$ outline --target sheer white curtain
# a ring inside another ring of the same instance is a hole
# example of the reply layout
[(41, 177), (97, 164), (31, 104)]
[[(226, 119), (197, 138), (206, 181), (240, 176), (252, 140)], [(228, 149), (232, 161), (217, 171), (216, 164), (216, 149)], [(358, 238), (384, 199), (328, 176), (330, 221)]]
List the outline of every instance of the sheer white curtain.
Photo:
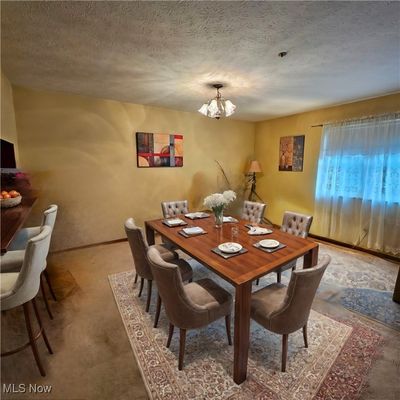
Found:
[(324, 125), (317, 175), (315, 217), (321, 235), (352, 244), (397, 255), (400, 255), (400, 113), (375, 118)]

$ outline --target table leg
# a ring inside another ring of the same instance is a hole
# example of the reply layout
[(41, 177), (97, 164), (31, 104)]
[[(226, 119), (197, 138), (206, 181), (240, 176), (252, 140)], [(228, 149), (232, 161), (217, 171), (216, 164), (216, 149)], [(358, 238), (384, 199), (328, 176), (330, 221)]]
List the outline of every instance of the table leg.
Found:
[(393, 301), (399, 303), (400, 303), (400, 266), (399, 269), (397, 277), (394, 291), (393, 296)]
[(155, 243), (155, 234), (153, 229), (146, 223), (145, 222), (146, 235), (147, 241), (149, 245), (154, 245)]
[(317, 246), (312, 249), (304, 255), (304, 261), (303, 268), (310, 268), (315, 266), (318, 262), (318, 256), (319, 246)]
[(246, 380), (250, 331), (250, 316), (251, 296), (252, 282), (248, 282), (236, 287), (235, 302), (234, 338), (234, 359), (233, 378), (235, 383), (240, 384)]

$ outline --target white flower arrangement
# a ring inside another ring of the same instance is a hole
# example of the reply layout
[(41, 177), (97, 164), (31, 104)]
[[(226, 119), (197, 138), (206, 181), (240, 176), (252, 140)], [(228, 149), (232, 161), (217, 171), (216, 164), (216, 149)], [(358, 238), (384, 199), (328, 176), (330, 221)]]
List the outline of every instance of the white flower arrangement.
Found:
[(208, 196), (204, 199), (204, 203), (203, 204), (208, 208), (215, 212), (222, 212), (226, 205), (227, 205), (236, 199), (236, 194), (235, 192), (231, 190), (227, 190), (222, 193), (215, 193)]

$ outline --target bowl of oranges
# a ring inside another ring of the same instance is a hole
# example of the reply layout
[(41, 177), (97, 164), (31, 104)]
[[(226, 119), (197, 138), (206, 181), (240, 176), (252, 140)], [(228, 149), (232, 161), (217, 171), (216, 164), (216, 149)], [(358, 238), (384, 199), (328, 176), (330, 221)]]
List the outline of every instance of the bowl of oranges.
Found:
[(12, 190), (8, 191), (1, 191), (0, 198), (0, 202), (1, 208), (7, 208), (14, 207), (20, 204), (22, 199), (22, 197), (19, 192), (15, 190)]

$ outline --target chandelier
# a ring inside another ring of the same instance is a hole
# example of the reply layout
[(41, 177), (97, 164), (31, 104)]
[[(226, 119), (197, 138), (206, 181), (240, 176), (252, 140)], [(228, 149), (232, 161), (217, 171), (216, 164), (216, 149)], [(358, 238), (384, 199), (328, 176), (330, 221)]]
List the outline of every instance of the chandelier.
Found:
[(228, 117), (232, 115), (235, 111), (236, 107), (230, 100), (225, 100), (219, 91), (223, 86), (222, 84), (215, 84), (211, 85), (217, 90), (217, 96), (206, 103), (202, 105), (202, 106), (198, 111), (202, 114), (208, 117), (218, 119), (222, 117)]

